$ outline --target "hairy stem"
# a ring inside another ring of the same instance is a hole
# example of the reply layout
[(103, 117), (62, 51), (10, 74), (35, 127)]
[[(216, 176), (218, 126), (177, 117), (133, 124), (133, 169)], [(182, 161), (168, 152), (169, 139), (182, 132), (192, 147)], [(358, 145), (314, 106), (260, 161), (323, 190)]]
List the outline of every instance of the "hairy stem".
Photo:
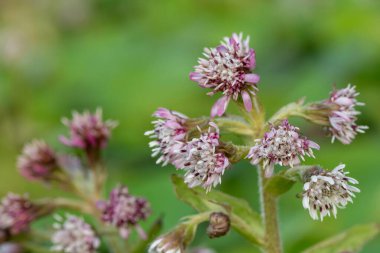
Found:
[(258, 166), (259, 181), (261, 206), (262, 210), (261, 213), (265, 228), (265, 244), (264, 248), (266, 253), (281, 253), (282, 251), (281, 241), (279, 229), (277, 210), (277, 202), (275, 197), (265, 190), (265, 184), (268, 180), (265, 176), (265, 174), (261, 166)]
[(286, 119), (291, 116), (296, 116), (303, 117), (305, 116), (304, 111), (304, 104), (303, 106), (304, 101), (305, 100), (301, 99), (299, 101), (288, 104), (283, 107), (278, 111), (270, 118), (268, 122), (271, 124), (275, 124), (275, 123), (283, 120)]

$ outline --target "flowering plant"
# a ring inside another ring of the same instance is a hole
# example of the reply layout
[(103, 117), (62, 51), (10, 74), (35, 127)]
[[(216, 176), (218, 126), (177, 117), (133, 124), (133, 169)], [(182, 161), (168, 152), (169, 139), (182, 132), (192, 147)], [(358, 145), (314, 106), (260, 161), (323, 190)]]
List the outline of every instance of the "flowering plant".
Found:
[[(255, 52), (249, 45), (249, 37), (243, 38), (243, 34), (234, 34), (230, 37), (224, 38), (220, 45), (214, 48), (205, 48), (203, 56), (190, 74), (190, 79), (201, 87), (212, 90), (207, 95), (221, 95), (211, 109), (210, 117), (190, 118), (178, 112), (160, 107), (154, 114), (154, 130), (145, 133), (153, 139), (150, 143), (153, 151), (152, 156), (160, 158), (156, 161), (164, 166), (171, 164), (178, 170), (183, 172), (183, 176), (173, 175), (172, 179), (178, 198), (190, 205), (200, 213), (189, 217), (168, 233), (157, 238), (150, 246), (149, 253), (178, 252), (187, 252), (186, 248), (192, 241), (200, 223), (209, 222), (207, 233), (210, 238), (225, 236), (231, 227), (253, 244), (269, 253), (278, 253), (283, 252), (277, 213), (277, 199), (300, 181), (303, 186), (300, 190), (300, 203), (309, 213), (312, 219), (322, 221), (328, 216), (337, 217), (338, 210), (346, 207), (360, 191), (356, 186), (358, 181), (348, 176), (344, 164), (339, 164), (332, 171), (319, 165), (302, 165), (306, 157), (314, 158), (320, 148), (318, 144), (302, 134), (301, 130), (289, 121), (291, 117), (300, 117), (322, 127), (331, 138), (345, 144), (350, 144), (358, 133), (363, 133), (369, 127), (357, 124), (357, 118), (360, 113), (357, 108), (365, 104), (357, 101), (358, 93), (355, 86), (349, 85), (344, 88), (334, 88), (327, 99), (321, 101), (308, 103), (303, 99), (283, 107), (268, 120), (265, 116), (265, 109), (259, 101), (259, 75), (252, 72), (256, 65)], [(222, 176), (233, 168), (234, 164), (248, 158), (256, 168), (259, 176), (258, 186), (261, 200), (261, 215), (253, 210), (246, 201), (213, 189), (222, 183)], [(378, 233), (379, 229), (376, 223), (358, 226), (305, 250), (304, 253), (319, 252), (357, 252), (364, 244)], [(227, 107), (233, 100), (240, 109), (241, 115), (234, 115), (227, 113)], [(234, 143), (226, 137), (232, 134), (239, 135), (244, 141), (240, 143)]]
[[(158, 218), (147, 230), (140, 225), (152, 214), (148, 200), (133, 195), (129, 188), (124, 185), (116, 185), (107, 197), (103, 193), (108, 171), (102, 158), (102, 151), (106, 148), (113, 129), (118, 125), (115, 121), (103, 120), (102, 111), (74, 113), (72, 119), (63, 119), (63, 124), (69, 128), (69, 135), (59, 137), (62, 144), (77, 151), (75, 155), (57, 152), (43, 140), (35, 140), (25, 145), (17, 162), (18, 170), (26, 179), (61, 188), (76, 195), (78, 199), (56, 198), (32, 200), (27, 196), (10, 193), (0, 201), (0, 252), (16, 253), (25, 250), (41, 252), (93, 253), (97, 252), (130, 253), (148, 252), (153, 253), (209, 253), (214, 251), (207, 249), (190, 248), (200, 223), (208, 222), (207, 234), (211, 239), (226, 236), (233, 229), (264, 252), (279, 253), (283, 252), (277, 213), (277, 199), (300, 181), (300, 206), (307, 210), (312, 219), (322, 221), (330, 216), (337, 217), (339, 209), (347, 207), (359, 192), (358, 181), (348, 176), (343, 163), (331, 170), (319, 165), (303, 165), (305, 159), (316, 158), (320, 146), (290, 121), (292, 117), (300, 117), (322, 127), (331, 138), (349, 145), (359, 133), (363, 133), (369, 127), (357, 124), (359, 112), (357, 108), (365, 104), (357, 101), (356, 87), (335, 88), (325, 100), (307, 103), (302, 99), (282, 107), (271, 118), (266, 118), (265, 111), (259, 100), (259, 75), (253, 72), (256, 66), (255, 52), (249, 45), (249, 37), (244, 39), (242, 34), (234, 34), (215, 48), (206, 48), (189, 78), (201, 87), (212, 90), (207, 95), (221, 95), (211, 109), (210, 116), (192, 118), (178, 112), (159, 107), (154, 114), (153, 129), (144, 134), (152, 139), (149, 144), (153, 155), (162, 166), (172, 165), (183, 175), (172, 175), (172, 182), (178, 198), (193, 207), (198, 213), (184, 217), (176, 227), (164, 234), (159, 235), (162, 220)], [(234, 168), (234, 164), (249, 159), (252, 168), (256, 167), (259, 177), (258, 187), (261, 201), (261, 214), (252, 209), (246, 201), (216, 190), (222, 182), (222, 177)], [(306, 249), (304, 253), (356, 252), (379, 232), (379, 227), (376, 223), (357, 226), (332, 238)], [(31, 225), (40, 219), (53, 214), (54, 220), (50, 227), (51, 233), (46, 244), (46, 233), (39, 232)], [(235, 102), (242, 114), (234, 115), (227, 113), (228, 104)], [(232, 134), (240, 136), (243, 142), (236, 143), (226, 137)], [(60, 210), (67, 211), (61, 215)]]
[[(107, 170), (102, 158), (102, 152), (107, 146), (112, 130), (118, 125), (114, 120), (103, 121), (102, 112), (99, 108), (94, 114), (88, 111), (82, 113), (74, 112), (72, 120), (66, 118), (61, 121), (69, 128), (69, 136), (59, 138), (64, 145), (75, 150), (77, 155), (67, 154), (56, 151), (43, 140), (35, 140), (25, 145), (17, 162), (17, 166), (22, 176), (29, 180), (43, 183), (50, 186), (54, 186), (75, 194), (77, 199), (71, 199), (62, 197), (31, 200), (27, 194), (21, 195), (10, 193), (1, 200), (0, 207), (0, 252), (14, 253), (23, 252), (55, 252), (80, 253), (111, 252), (115, 253), (128, 252), (145, 252), (148, 243), (161, 227), (161, 222), (159, 218), (147, 231), (141, 227), (141, 223), (151, 215), (151, 209), (149, 203), (146, 199), (134, 196), (125, 185), (119, 185), (113, 188), (108, 199), (103, 195), (104, 187), (107, 176)], [(55, 221), (46, 229), (49, 233), (44, 233), (31, 225), (48, 215), (53, 215)], [(131, 239), (130, 235), (136, 231), (137, 237)], [(46, 240), (51, 241), (47, 245)], [(59, 213), (64, 210), (64, 214)]]

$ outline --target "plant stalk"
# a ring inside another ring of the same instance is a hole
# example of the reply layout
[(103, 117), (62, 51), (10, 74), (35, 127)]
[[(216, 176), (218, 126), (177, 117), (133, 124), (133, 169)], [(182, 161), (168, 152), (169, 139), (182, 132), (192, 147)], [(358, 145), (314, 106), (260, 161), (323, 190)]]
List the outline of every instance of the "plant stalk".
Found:
[(264, 248), (265, 248), (264, 252), (269, 253), (282, 253), (282, 248), (280, 235), (279, 230), (278, 218), (277, 209), (277, 201), (275, 197), (265, 190), (265, 185), (268, 179), (265, 176), (265, 174), (261, 166), (258, 165), (259, 185), (260, 196), (261, 204), (261, 213), (265, 228), (265, 243)]

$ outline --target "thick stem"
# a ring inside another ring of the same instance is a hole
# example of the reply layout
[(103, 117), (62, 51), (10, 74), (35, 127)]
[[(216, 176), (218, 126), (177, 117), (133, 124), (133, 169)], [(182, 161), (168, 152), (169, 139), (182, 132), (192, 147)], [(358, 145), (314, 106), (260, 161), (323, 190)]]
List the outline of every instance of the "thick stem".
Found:
[(281, 253), (282, 251), (281, 239), (280, 237), (278, 220), (277, 209), (277, 202), (275, 197), (265, 190), (265, 184), (268, 180), (265, 176), (265, 174), (261, 166), (258, 166), (260, 199), (261, 200), (262, 216), (265, 228), (265, 253)]

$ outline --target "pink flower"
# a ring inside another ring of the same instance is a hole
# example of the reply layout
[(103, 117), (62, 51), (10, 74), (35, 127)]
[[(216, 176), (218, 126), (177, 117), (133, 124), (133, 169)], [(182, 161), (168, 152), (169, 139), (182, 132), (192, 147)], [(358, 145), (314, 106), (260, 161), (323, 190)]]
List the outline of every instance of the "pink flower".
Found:
[(28, 179), (33, 180), (48, 180), (52, 178), (52, 175), (55, 169), (57, 169), (57, 160), (56, 155), (52, 149), (43, 141), (39, 140), (35, 140), (30, 143), (26, 144), (23, 149), (22, 153), (19, 157), (17, 162), (17, 166), (22, 175)]
[(248, 112), (252, 109), (252, 105), (251, 96), (255, 94), (258, 89), (256, 85), (260, 79), (258, 75), (250, 72), (255, 68), (256, 63), (255, 56), (255, 51), (249, 47), (249, 36), (244, 41), (242, 33), (238, 34), (233, 34), (231, 38), (226, 37), (221, 43), (221, 45), (215, 48), (205, 48), (204, 53), (205, 58), (199, 58), (199, 65), (195, 66), (195, 71), (190, 73), (190, 79), (198, 83), (200, 87), (213, 89), (207, 94), (212, 95), (221, 91), (223, 95), (214, 105), (211, 111), (211, 117), (222, 116), (226, 110), (230, 99), (237, 100), (241, 96), (245, 107)]
[(131, 228), (135, 227), (137, 231), (142, 238), (145, 238), (146, 236), (144, 232), (138, 224), (141, 220), (145, 220), (149, 215), (151, 211), (150, 210), (149, 204), (145, 199), (136, 197), (129, 194), (128, 188), (123, 186), (118, 186), (111, 191), (110, 197), (108, 201), (98, 201), (98, 207), (102, 214), (102, 220), (106, 223), (116, 227), (119, 229), (120, 235), (124, 238), (128, 238)]
[(151, 138), (155, 139), (148, 144), (152, 149), (152, 156), (155, 157), (161, 155), (157, 161), (157, 165), (162, 162), (164, 167), (167, 163), (172, 163), (175, 155), (174, 150), (178, 149), (182, 141), (184, 141), (187, 132), (186, 123), (187, 117), (184, 115), (175, 111), (172, 111), (165, 108), (160, 108), (153, 114), (157, 119), (152, 122), (154, 126), (154, 130), (148, 131), (144, 134)]
[(253, 147), (251, 149), (247, 157), (252, 159), (252, 164), (258, 164), (262, 161), (264, 161), (264, 166), (267, 178), (273, 174), (274, 165), (278, 164), (282, 166), (288, 166), (292, 167), (300, 163), (300, 157), (303, 161), (305, 155), (312, 157), (314, 157), (312, 149), (316, 149), (319, 150), (319, 145), (299, 135), (299, 128), (296, 127), (289, 124), (288, 120), (284, 120), (278, 127), (272, 126), (269, 132), (265, 133), (264, 137)]
[(13, 193), (9, 193), (1, 200), (0, 207), (0, 232), (5, 232), (5, 234), (16, 235), (27, 230), (28, 230), (30, 224), (36, 217), (36, 208), (29, 200), (28, 196), (21, 196)]
[(63, 144), (68, 146), (82, 149), (88, 152), (92, 150), (100, 150), (106, 146), (111, 135), (111, 130), (117, 126), (117, 123), (111, 120), (103, 121), (102, 116), (102, 110), (98, 108), (94, 114), (93, 114), (88, 111), (86, 111), (81, 114), (77, 112), (73, 112), (73, 116), (72, 120), (65, 118), (62, 120), (63, 124), (70, 128), (70, 137), (68, 138), (62, 136), (60, 139)]
[(332, 105), (334, 109), (330, 112), (329, 119), (330, 125), (328, 128), (332, 136), (332, 143), (336, 138), (344, 144), (350, 144), (357, 134), (358, 133), (364, 133), (364, 129), (365, 130), (369, 128), (366, 126), (361, 126), (356, 124), (357, 116), (361, 113), (354, 108), (357, 106), (363, 106), (365, 103), (357, 102), (356, 97), (360, 94), (356, 92), (355, 86), (348, 85), (347, 87), (343, 89), (335, 90), (330, 94), (330, 98), (324, 102), (328, 105)]
[(81, 218), (77, 217), (73, 215), (67, 215), (65, 220), (60, 216), (56, 215), (55, 218), (57, 222), (53, 224), (56, 231), (55, 231), (52, 237), (52, 242), (53, 244), (52, 251), (64, 252), (73, 253), (96, 253), (100, 245), (100, 241), (92, 227)]
[(217, 149), (219, 145), (219, 130), (216, 124), (210, 123), (209, 131), (205, 133), (201, 133), (201, 136), (192, 140), (184, 145), (182, 149), (177, 150), (177, 159), (174, 163), (176, 167), (185, 170), (185, 183), (192, 188), (200, 185), (208, 191), (213, 187), (221, 183), (221, 178), (225, 170), (230, 164), (228, 159), (224, 153), (218, 151)]

